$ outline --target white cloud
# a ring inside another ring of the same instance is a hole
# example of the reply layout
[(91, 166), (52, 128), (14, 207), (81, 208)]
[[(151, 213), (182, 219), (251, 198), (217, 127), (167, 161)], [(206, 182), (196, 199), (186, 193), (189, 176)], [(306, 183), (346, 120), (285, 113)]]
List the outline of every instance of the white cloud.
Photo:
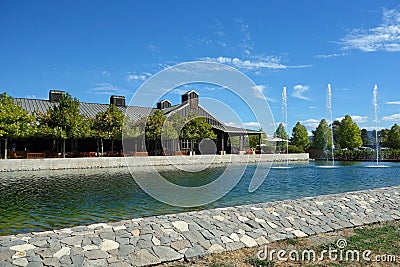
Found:
[(368, 122), (369, 120), (368, 116), (359, 116), (356, 115), (351, 117), (353, 120), (353, 121), (357, 123)]
[(269, 97), (265, 96), (263, 92), (266, 87), (265, 85), (256, 85), (252, 87), (255, 97), (262, 99), (265, 99), (270, 102), (274, 102), (274, 103), (277, 101)]
[(122, 89), (113, 85), (109, 83), (99, 83), (101, 84), (96, 84), (96, 86), (88, 91), (86, 92), (88, 93), (102, 95), (110, 95), (114, 94), (125, 95), (132, 94), (128, 90)]
[(353, 121), (357, 123), (361, 123), (368, 122), (369, 120), (368, 116), (359, 116), (355, 115), (353, 116), (352, 117)]
[(260, 128), (260, 123), (258, 122), (245, 122), (242, 124), (246, 127), (256, 128)]
[(264, 85), (256, 85), (252, 87), (254, 94), (257, 98), (265, 99), (265, 96), (263, 94), (263, 90), (264, 90), (266, 86)]
[(295, 85), (293, 88), (294, 91), (293, 91), (291, 95), (296, 98), (302, 99), (305, 100), (310, 100), (310, 99), (302, 94), (309, 90), (310, 87), (307, 85)]
[(141, 73), (140, 75), (136, 74), (129, 74), (127, 78), (128, 83), (129, 82), (133, 80), (139, 80), (143, 81), (147, 79), (151, 76), (151, 73), (145, 72)]
[(235, 127), (240, 127), (234, 122), (225, 122), (224, 124), (228, 126)]
[(237, 19), (236, 21), (240, 24), (241, 30), (242, 40), (240, 46), (241, 46), (243, 50), (243, 54), (249, 56), (251, 53), (253, 49), (253, 44), (251, 36), (249, 29), (249, 25), (244, 23), (243, 19)]
[(387, 9), (383, 10), (382, 19), (381, 23), (377, 26), (369, 29), (356, 29), (351, 32), (346, 36), (341, 39), (339, 43), (342, 44), (344, 49), (355, 49), (360, 50), (366, 52), (383, 51), (392, 52), (400, 52), (400, 7), (397, 8), (390, 10)]
[(179, 87), (177, 88), (173, 88), (175, 89), (171, 90), (171, 92), (177, 94), (177, 95), (181, 95), (185, 94), (188, 90), (187, 88), (183, 87)]
[(34, 94), (30, 95), (29, 94), (25, 95), (25, 98), (32, 99), (48, 99), (44, 97), (39, 97)]
[(316, 109), (316, 107), (314, 106), (309, 106), (309, 109)]
[(107, 77), (111, 76), (110, 75), (110, 74), (107, 70), (103, 70), (105, 71), (102, 71), (102, 75), (106, 76)]
[(319, 124), (321, 122), (315, 119), (308, 119), (306, 120), (300, 122), (300, 123), (307, 128), (308, 131), (315, 130)]
[(281, 63), (281, 58), (276, 56), (259, 57), (258, 59), (254, 60), (244, 60), (234, 57), (235, 58), (219, 56), (221, 57), (206, 57), (202, 60), (209, 61), (224, 64), (230, 65), (242, 69), (250, 70), (261, 69), (278, 69), (299, 68), (303, 68), (311, 66), (309, 65), (305, 65), (291, 66)]
[(382, 121), (399, 122), (400, 120), (400, 115), (398, 112), (397, 114), (393, 114), (388, 116), (383, 117), (382, 120)]
[(394, 105), (400, 105), (400, 101), (388, 101), (390, 102), (386, 102), (385, 104)]
[(320, 120), (312, 119), (306, 119), (308, 120), (300, 121), (300, 122), (302, 125), (306, 127), (308, 135), (311, 136), (313, 135), (312, 131), (315, 131), (318, 126), (320, 122)]
[(216, 87), (212, 86), (206, 86), (202, 89), (209, 91), (215, 91), (216, 89)]
[[(358, 123), (364, 123), (369, 121), (369, 117), (367, 116), (350, 115), (353, 121), (353, 122)], [(339, 118), (334, 119), (340, 121), (341, 121), (345, 118), (343, 117), (339, 117)]]
[(248, 128), (259, 129), (261, 124), (258, 122), (246, 122), (242, 123), (230, 122), (225, 122), (225, 125), (233, 127), (244, 128)]
[(159, 47), (153, 44), (149, 44), (147, 47), (148, 49), (154, 52), (159, 52), (160, 51)]
[(316, 55), (315, 58), (324, 59), (330, 58), (337, 57), (349, 56), (351, 54), (347, 53), (336, 53), (332, 54), (324, 54)]

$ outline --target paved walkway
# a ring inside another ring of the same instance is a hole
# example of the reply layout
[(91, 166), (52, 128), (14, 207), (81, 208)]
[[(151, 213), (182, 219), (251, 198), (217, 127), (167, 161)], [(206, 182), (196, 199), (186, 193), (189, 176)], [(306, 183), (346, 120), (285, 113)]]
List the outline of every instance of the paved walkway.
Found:
[(400, 186), (380, 189), (314, 197), (291, 200), (232, 207), (186, 213), (129, 220), (112, 223), (102, 223), (51, 231), (0, 237), (0, 266), (139, 266), (143, 266), (207, 255), (213, 253), (235, 250), (246, 247), (261, 246), (267, 243), (287, 238), (302, 237), (344, 228), (384, 221), (400, 220)]

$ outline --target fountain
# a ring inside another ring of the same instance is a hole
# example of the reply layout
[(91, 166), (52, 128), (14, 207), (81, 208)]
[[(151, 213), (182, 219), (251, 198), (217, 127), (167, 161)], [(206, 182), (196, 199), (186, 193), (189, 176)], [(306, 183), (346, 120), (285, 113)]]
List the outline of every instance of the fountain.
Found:
[(377, 101), (378, 95), (378, 87), (375, 83), (373, 91), (373, 99), (372, 103), (374, 108), (374, 112), (375, 130), (375, 134), (376, 152), (376, 165), (370, 165), (366, 167), (387, 167), (387, 166), (379, 164), (379, 149), (378, 130), (378, 99)]
[[(286, 87), (283, 87), (282, 94), (282, 113), (285, 120), (285, 126), (287, 130), (288, 128), (288, 124), (287, 105), (287, 98)], [(276, 166), (275, 168), (285, 169), (289, 169), (292, 167), (289, 167), (289, 160), (288, 155), (289, 149), (288, 144), (289, 140), (285, 140), (286, 144), (286, 166)]]
[(333, 122), (332, 103), (332, 97), (331, 88), (331, 84), (328, 84), (326, 99), (326, 105), (328, 112), (330, 116), (330, 123), (331, 137), (331, 141), (332, 145), (331, 148), (332, 162), (332, 166), (336, 165), (335, 164), (334, 152), (334, 148), (333, 129)]
[[(334, 152), (334, 148), (333, 129), (333, 120), (332, 103), (332, 99), (331, 84), (328, 84), (327, 88), (326, 99), (326, 107), (329, 114), (330, 121), (331, 139), (332, 147), (331, 145), (332, 164), (332, 165), (319, 166), (319, 167), (326, 168), (335, 168), (338, 166), (335, 166)], [(327, 155), (327, 157), (327, 162), (329, 159)], [(327, 143), (328, 145), (328, 141), (327, 139)]]

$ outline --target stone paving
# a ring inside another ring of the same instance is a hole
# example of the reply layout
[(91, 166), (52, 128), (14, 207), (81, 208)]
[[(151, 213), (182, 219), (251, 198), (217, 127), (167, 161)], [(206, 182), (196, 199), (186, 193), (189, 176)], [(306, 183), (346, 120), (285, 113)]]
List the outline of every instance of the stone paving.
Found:
[(313, 197), (299, 199), (247, 205), (177, 214), (143, 218), (110, 223), (100, 223), (57, 230), (0, 237), (0, 266), (147, 266), (169, 261), (186, 260), (214, 253), (236, 250), (246, 247), (260, 246), (275, 241), (288, 238), (305, 237), (312, 235), (360, 225), (400, 219), (400, 186), (379, 189)]

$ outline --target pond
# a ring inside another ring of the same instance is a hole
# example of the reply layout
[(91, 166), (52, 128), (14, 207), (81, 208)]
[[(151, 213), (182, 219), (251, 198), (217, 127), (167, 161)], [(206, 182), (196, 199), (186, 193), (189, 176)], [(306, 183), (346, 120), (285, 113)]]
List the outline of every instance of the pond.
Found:
[[(165, 204), (150, 197), (139, 187), (126, 169), (108, 169), (86, 170), (20, 172), (0, 173), (0, 235), (5, 235), (69, 227), (94, 223), (111, 221), (197, 210), (297, 198), (320, 195), (400, 185), (400, 163), (384, 163), (390, 168), (365, 168), (371, 163), (337, 162), (337, 168), (328, 169), (315, 167), (322, 163), (311, 162), (306, 165), (295, 165), (290, 169), (271, 169), (264, 183), (254, 193), (249, 193), (248, 186), (256, 165), (249, 165), (242, 178), (232, 191), (217, 201), (201, 207), (189, 208), (176, 207)], [(162, 174), (169, 180), (174, 183), (186, 186), (196, 186), (209, 183), (218, 177), (224, 170), (225, 166), (216, 166), (197, 173), (190, 173), (178, 171), (166, 171)], [(147, 175), (144, 171), (141, 175)]]

